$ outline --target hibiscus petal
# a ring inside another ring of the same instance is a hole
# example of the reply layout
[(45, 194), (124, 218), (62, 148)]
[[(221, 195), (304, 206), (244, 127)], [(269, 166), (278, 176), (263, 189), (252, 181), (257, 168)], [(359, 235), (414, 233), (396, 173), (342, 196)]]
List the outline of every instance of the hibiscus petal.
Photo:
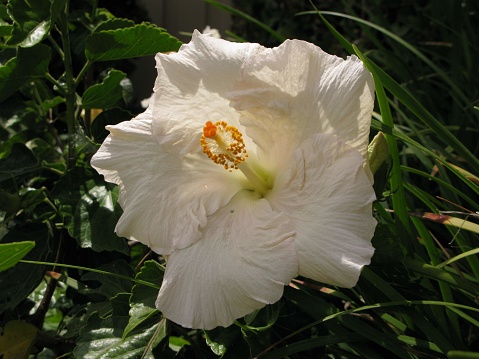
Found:
[(299, 265), (299, 274), (318, 281), (344, 287), (351, 287), (356, 284), (363, 266), (369, 264), (374, 251), (371, 242), (376, 223), (372, 215), (372, 203), (375, 197), (371, 184), (362, 166), (363, 160), (359, 152), (331, 135), (325, 134), (316, 134), (304, 142), (296, 152), (293, 161), (288, 165), (290, 169), (277, 178), (272, 192), (267, 197), (274, 209), (288, 214), (295, 224), (296, 232), (295, 245), (298, 253)]
[(372, 76), (356, 56), (349, 57), (345, 60), (326, 53), (316, 46), (306, 42), (297, 40), (288, 40), (277, 48), (267, 49), (247, 58), (241, 76), (234, 89), (229, 95), (233, 106), (244, 114), (240, 121), (247, 129), (247, 133), (256, 144), (271, 143), (278, 138), (282, 139), (283, 152), (286, 153), (314, 133), (327, 133), (336, 135), (347, 144), (357, 149), (365, 160), (367, 153), (367, 145), (372, 111), (374, 103), (374, 89)]
[(234, 43), (204, 35), (195, 31), (189, 44), (183, 45), (178, 53), (168, 54), (160, 54), (156, 56), (158, 75), (155, 85), (155, 89), (153, 104), (153, 132), (161, 144), (165, 145), (167, 150), (178, 154), (182, 156), (188, 153), (194, 153), (202, 151), (198, 144), (205, 121), (226, 121), (231, 125), (239, 127), (238, 115), (234, 109), (229, 106), (229, 100), (225, 98), (225, 93), (231, 90), (235, 79), (239, 76), (240, 69), (245, 59), (263, 48), (259, 45), (248, 43)]
[(181, 250), (174, 251), (168, 259), (164, 280), (156, 303), (158, 308), (168, 318), (182, 326), (192, 328), (211, 329), (217, 326), (229, 326), (234, 320), (266, 305), (278, 301), (282, 295), (284, 287), (297, 274), (297, 258), (293, 242), (294, 229), (290, 220), (285, 216), (272, 210), (268, 202), (253, 192), (245, 190), (237, 194), (228, 205), (208, 218), (208, 224), (203, 231), (203, 238), (189, 247)]
[(124, 211), (116, 227), (116, 234), (144, 243), (157, 253), (168, 254), (176, 248), (183, 248), (193, 243), (201, 237), (201, 228), (206, 225), (207, 217), (226, 204), (241, 189), (244, 178), (241, 174), (231, 173), (216, 165), (204, 155), (189, 155), (180, 160), (168, 153), (151, 133), (151, 111), (147, 110), (136, 118), (107, 128), (111, 132), (91, 161), (93, 167), (104, 176), (106, 181), (118, 184), (120, 188), (119, 202)]

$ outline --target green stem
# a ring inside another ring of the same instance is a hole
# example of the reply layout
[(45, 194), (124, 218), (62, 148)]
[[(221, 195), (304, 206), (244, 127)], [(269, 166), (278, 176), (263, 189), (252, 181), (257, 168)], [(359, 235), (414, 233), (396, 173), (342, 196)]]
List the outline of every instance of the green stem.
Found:
[(82, 81), (85, 74), (92, 64), (92, 63), (94, 63), (89, 60), (87, 60), (87, 61), (76, 78), (74, 82), (75, 82), (75, 86), (78, 86), (81, 81)]
[(93, 22), (95, 22), (95, 19), (97, 15), (98, 1), (99, 0), (93, 0), (92, 3), (91, 20)]
[(111, 272), (109, 272), (92, 268), (84, 267), (80, 266), (57, 263), (38, 261), (23, 260), (19, 260), (19, 262), (24, 263), (40, 265), (52, 266), (83, 270), (100, 274), (107, 275), (118, 278), (134, 282), (134, 283), (143, 285), (160, 290), (159, 286), (149, 282), (142, 280), (126, 276)]
[(61, 14), (59, 23), (64, 55), (65, 79), (65, 84), (64, 88), (65, 92), (66, 108), (66, 116), (68, 131), (68, 137), (69, 141), (68, 146), (68, 168), (74, 167), (76, 154), (75, 153), (75, 143), (76, 125), (75, 111), (76, 99), (75, 90), (76, 88), (73, 73), (70, 39), (69, 40), (68, 22), (69, 4), (67, 1), (65, 8), (65, 12)]
[(59, 91), (64, 97), (65, 95), (65, 91), (62, 85), (49, 73), (45, 73), (45, 78), (49, 81), (55, 86), (57, 91)]
[(52, 46), (58, 53), (63, 60), (65, 56), (63, 49), (62, 51), (62, 49), (54, 39), (51, 35), (48, 35), (48, 39), (52, 45)]

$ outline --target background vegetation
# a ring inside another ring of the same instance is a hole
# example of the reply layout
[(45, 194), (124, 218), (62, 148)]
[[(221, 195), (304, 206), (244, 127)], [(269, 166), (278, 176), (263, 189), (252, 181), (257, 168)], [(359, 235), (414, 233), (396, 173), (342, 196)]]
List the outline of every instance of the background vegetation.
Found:
[[(265, 0), (236, 1), (232, 9), (214, 0), (206, 1), (233, 14), (235, 26), (228, 36), (274, 47), (285, 38), (305, 39), (336, 55), (358, 54), (375, 76), (377, 96), (371, 138), (382, 131), (371, 150), (376, 163), (375, 188), (378, 198), (373, 211), (379, 223), (373, 241), (377, 253), (354, 289), (341, 289), (297, 277), (279, 302), (238, 321), (234, 326), (207, 331), (188, 331), (164, 319), (153, 306), (163, 274), (163, 261), (143, 245), (118, 238), (112, 231), (122, 211), (116, 202), (119, 191), (91, 169), (88, 161), (106, 136), (104, 126), (129, 119), (141, 110), (128, 77), (131, 67), (127, 58), (177, 50), (181, 43), (164, 30), (143, 22), (142, 11), (113, 15), (107, 2), (54, 0), (8, 0), (0, 6), (0, 328), (0, 356), (6, 358), (218, 358), (479, 358), (479, 285), (478, 212), (479, 174), (478, 107), (479, 3), (475, 1), (322, 1), (315, 4), (322, 13), (321, 17), (309, 1)], [(125, 19), (135, 13), (134, 21)]]

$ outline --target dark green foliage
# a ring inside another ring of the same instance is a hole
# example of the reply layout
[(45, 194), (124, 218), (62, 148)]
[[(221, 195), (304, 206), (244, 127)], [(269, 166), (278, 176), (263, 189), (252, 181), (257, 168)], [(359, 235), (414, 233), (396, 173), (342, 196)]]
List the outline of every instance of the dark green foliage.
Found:
[(248, 41), (276, 47), (284, 38), (297, 38), (315, 43), (327, 51), (341, 56), (356, 53), (375, 75), (378, 104), (370, 133), (384, 132), (386, 155), (375, 173), (376, 202), (373, 211), (379, 223), (374, 236), (375, 255), (355, 288), (336, 288), (299, 277), (287, 288), (281, 301), (238, 320), (233, 326), (206, 331), (184, 329), (162, 317), (154, 305), (164, 274), (164, 259), (150, 252), (144, 245), (115, 236), (114, 229), (121, 212), (117, 187), (105, 181), (88, 163), (108, 132), (105, 127), (133, 118), (141, 108), (132, 94), (129, 58), (177, 50), (181, 43), (162, 29), (142, 21), (146, 16), (129, 0), (118, 6), (116, 1), (8, 0), (0, 8), (0, 328), (19, 321), (31, 322), (40, 330), (30, 349), (31, 357), (124, 358), (337, 358), (475, 358), (479, 349), (479, 311), (477, 307), (479, 288), (478, 232), (426, 221), (419, 213), (456, 211), (451, 214), (477, 223), (479, 162), (478, 115), (479, 1), (321, 1), (314, 5), (324, 12), (322, 19), (308, 0), (260, 0), (234, 1), (234, 9), (214, 0), (205, 1), (235, 14), (232, 32)]

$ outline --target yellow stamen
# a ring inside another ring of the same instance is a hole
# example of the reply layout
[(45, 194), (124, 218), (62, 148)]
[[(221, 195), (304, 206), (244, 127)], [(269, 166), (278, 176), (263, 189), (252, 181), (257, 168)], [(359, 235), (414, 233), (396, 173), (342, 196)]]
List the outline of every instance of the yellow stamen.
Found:
[(234, 169), (238, 169), (238, 164), (244, 161), (247, 156), (247, 154), (241, 132), (235, 126), (230, 126), (224, 121), (216, 122), (214, 125), (211, 121), (207, 121), (203, 129), (203, 134), (200, 141), (204, 153), (217, 164), (223, 165), (225, 169), (231, 171)]
[(247, 163), (245, 161), (248, 156), (243, 138), (241, 133), (236, 127), (228, 125), (225, 121), (220, 121), (213, 124), (211, 121), (207, 121), (204, 126), (203, 130), (203, 134), (200, 141), (204, 153), (214, 162), (221, 165), (227, 170), (231, 172), (238, 169), (242, 172), (249, 181), (253, 189), (262, 195), (265, 195), (271, 187), (263, 176), (259, 175), (258, 172)]

